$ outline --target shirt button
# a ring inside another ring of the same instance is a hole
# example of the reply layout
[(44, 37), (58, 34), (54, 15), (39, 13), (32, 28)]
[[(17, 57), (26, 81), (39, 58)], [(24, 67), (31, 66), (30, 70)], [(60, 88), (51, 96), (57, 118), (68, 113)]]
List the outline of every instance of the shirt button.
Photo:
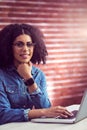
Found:
[(26, 108), (26, 105), (22, 106), (25, 108)]

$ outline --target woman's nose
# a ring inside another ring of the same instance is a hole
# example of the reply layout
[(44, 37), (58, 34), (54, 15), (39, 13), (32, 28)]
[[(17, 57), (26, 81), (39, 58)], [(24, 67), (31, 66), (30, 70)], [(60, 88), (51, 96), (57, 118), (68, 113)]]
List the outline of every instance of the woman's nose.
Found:
[(30, 48), (26, 45), (24, 45), (22, 49), (25, 50), (30, 51)]

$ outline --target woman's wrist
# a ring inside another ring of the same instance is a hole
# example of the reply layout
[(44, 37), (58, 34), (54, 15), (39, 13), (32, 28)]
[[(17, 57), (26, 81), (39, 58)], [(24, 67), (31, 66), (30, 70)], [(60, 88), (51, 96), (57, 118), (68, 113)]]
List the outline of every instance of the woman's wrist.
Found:
[(35, 83), (33, 78), (28, 78), (30, 79), (24, 80), (24, 83), (27, 87), (30, 93), (31, 93), (37, 90), (37, 88), (38, 88), (36, 83)]
[(23, 76), (23, 78), (25, 81), (29, 79), (30, 78), (32, 78), (32, 75), (27, 75)]
[(32, 86), (34, 83), (34, 79), (33, 78), (29, 78), (23, 82), (26, 84), (24, 85), (28, 86)]
[(46, 109), (34, 109), (30, 110), (28, 114), (30, 119), (43, 117), (44, 116), (46, 115)]

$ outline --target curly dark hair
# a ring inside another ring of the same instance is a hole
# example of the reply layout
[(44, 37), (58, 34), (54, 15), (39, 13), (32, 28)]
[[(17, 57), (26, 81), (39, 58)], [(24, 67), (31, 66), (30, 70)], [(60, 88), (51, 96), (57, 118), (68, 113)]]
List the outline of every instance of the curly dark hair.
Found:
[(34, 64), (38, 63), (39, 64), (40, 64), (42, 60), (43, 65), (44, 64), (46, 63), (46, 56), (48, 55), (46, 47), (44, 43), (44, 37), (41, 31), (36, 26), (25, 24), (12, 24), (8, 25), (1, 30), (0, 33), (0, 66), (1, 68), (5, 68), (13, 64), (13, 59), (14, 59), (13, 55), (13, 51), (12, 48), (13, 42), (17, 36), (18, 36), (24, 33), (25, 34), (29, 35), (30, 37), (31, 35), (32, 41), (32, 42), (36, 43), (35, 46), (33, 55), (31, 59), (31, 62)]

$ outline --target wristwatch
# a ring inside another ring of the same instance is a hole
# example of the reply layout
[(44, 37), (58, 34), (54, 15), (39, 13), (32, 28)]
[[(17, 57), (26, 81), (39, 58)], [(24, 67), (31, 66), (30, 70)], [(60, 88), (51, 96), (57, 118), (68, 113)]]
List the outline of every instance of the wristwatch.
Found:
[(30, 86), (34, 84), (34, 79), (32, 78), (27, 79), (29, 80), (24, 81), (24, 82), (26, 86)]

